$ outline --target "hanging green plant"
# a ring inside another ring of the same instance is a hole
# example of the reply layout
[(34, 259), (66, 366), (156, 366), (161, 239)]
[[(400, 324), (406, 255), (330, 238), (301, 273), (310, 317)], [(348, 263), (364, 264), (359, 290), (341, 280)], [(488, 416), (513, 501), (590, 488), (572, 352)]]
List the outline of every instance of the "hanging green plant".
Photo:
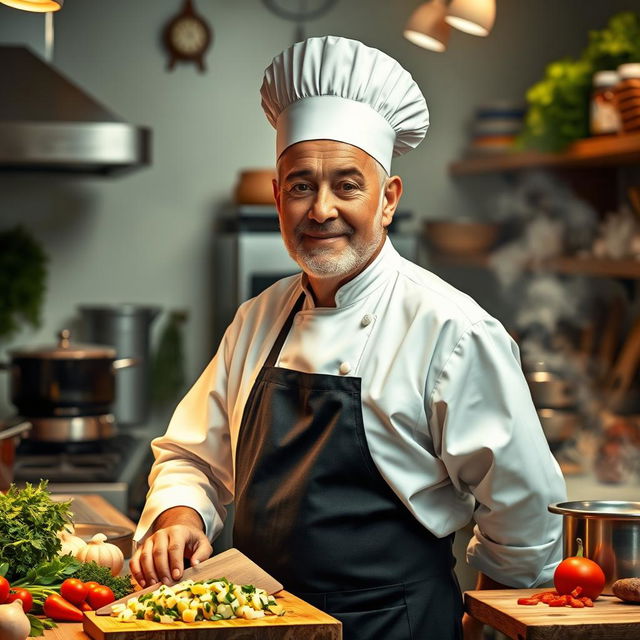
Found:
[(579, 59), (564, 58), (547, 65), (543, 79), (531, 87), (526, 94), (528, 106), (524, 129), (516, 145), (520, 148), (534, 148), (544, 151), (560, 151), (575, 140), (589, 136), (589, 104), (593, 74), (597, 71), (616, 68), (621, 64), (640, 61), (640, 16), (632, 12), (621, 12), (611, 17), (605, 29), (590, 32), (588, 44)]
[(0, 340), (7, 340), (19, 330), (24, 322), (36, 327), (40, 326), (42, 309), (46, 288), (47, 266), (48, 258), (38, 241), (22, 226), (18, 226), (0, 232)]

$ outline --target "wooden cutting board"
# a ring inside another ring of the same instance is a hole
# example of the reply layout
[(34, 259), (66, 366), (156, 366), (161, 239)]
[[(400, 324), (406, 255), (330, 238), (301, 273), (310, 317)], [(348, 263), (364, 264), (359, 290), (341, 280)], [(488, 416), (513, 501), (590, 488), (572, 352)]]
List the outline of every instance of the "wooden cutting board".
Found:
[(302, 640), (342, 640), (341, 623), (334, 618), (287, 592), (281, 591), (274, 596), (287, 612), (284, 616), (269, 616), (256, 620), (239, 619), (188, 623), (178, 622), (170, 624), (163, 624), (141, 620), (123, 623), (111, 617), (97, 616), (95, 612), (86, 612), (83, 627), (85, 633), (95, 640)]
[(535, 606), (517, 605), (517, 599), (546, 589), (466, 591), (464, 595), (466, 609), (472, 616), (515, 640), (640, 640), (640, 605), (626, 603), (613, 596), (601, 596), (594, 603), (594, 608), (572, 609), (567, 607), (553, 608), (541, 603)]
[[(234, 583), (242, 585), (249, 584), (263, 589), (269, 594), (273, 594), (283, 589), (283, 585), (237, 549), (231, 548), (208, 559), (195, 566), (185, 569), (181, 581), (189, 579), (195, 581), (202, 581), (224, 577)], [(126, 596), (96, 610), (96, 615), (111, 615), (113, 605), (127, 602), (131, 596)], [(162, 583), (157, 583), (135, 592), (135, 596), (140, 596), (153, 591), (160, 587)]]

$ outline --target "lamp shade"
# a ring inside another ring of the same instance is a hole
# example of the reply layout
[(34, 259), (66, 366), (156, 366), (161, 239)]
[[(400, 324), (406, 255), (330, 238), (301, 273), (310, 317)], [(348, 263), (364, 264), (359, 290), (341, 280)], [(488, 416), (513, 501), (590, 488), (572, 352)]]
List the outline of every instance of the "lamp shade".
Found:
[(473, 35), (484, 36), (488, 35), (494, 23), (496, 10), (495, 0), (453, 0), (448, 8), (448, 12), (445, 18), (446, 22), (452, 26), (460, 30)]
[(441, 52), (446, 49), (451, 28), (445, 21), (447, 9), (443, 0), (431, 0), (420, 5), (411, 15), (406, 25), (403, 33), (405, 38), (418, 46), (434, 51)]
[(34, 12), (40, 12), (44, 13), (57, 11), (63, 7), (64, 0), (0, 0), (1, 3), (14, 8)]

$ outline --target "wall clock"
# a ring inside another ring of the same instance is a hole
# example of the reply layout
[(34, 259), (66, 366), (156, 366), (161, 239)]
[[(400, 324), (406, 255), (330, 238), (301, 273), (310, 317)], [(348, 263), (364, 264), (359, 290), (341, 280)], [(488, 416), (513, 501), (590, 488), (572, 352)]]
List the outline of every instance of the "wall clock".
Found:
[(295, 41), (300, 41), (305, 39), (304, 30), (304, 22), (318, 18), (325, 14), (336, 4), (338, 0), (262, 0), (266, 7), (275, 14), (282, 18), (293, 21), (297, 23), (297, 27), (295, 35)]
[(163, 35), (163, 40), (169, 54), (168, 69), (172, 70), (177, 62), (190, 62), (196, 64), (202, 73), (205, 69), (204, 55), (211, 44), (213, 37), (213, 31), (202, 16), (195, 12), (192, 0), (184, 0), (181, 11), (167, 23)]

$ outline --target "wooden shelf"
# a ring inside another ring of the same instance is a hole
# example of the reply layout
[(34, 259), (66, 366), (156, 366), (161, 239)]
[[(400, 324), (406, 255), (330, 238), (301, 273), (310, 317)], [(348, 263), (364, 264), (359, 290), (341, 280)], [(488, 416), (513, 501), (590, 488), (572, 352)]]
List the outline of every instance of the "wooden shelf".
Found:
[[(628, 259), (621, 260), (607, 259), (598, 259), (590, 257), (562, 257), (550, 260), (539, 267), (545, 270), (561, 274), (584, 275), (600, 277), (606, 277), (636, 279), (640, 279), (640, 260)], [(467, 267), (489, 268), (489, 255), (485, 254), (449, 255), (431, 253), (428, 261), (435, 266), (454, 267), (460, 266)], [(527, 270), (534, 270), (533, 266)]]
[(464, 158), (449, 165), (449, 174), (454, 175), (464, 175), (483, 174), (495, 172), (516, 171), (532, 168), (546, 168), (569, 169), (640, 164), (640, 134), (633, 133), (589, 138), (575, 142), (566, 151), (559, 153), (545, 153), (533, 151), (515, 151), (485, 155), (475, 155)]

